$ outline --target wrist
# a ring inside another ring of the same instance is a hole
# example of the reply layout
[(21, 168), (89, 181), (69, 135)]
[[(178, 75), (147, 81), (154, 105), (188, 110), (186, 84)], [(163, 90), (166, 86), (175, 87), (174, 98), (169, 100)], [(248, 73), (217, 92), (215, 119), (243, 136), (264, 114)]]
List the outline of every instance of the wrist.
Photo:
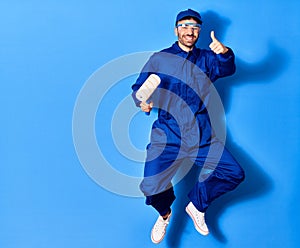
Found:
[(227, 53), (229, 50), (227, 47), (224, 47), (224, 49), (222, 53), (223, 54)]

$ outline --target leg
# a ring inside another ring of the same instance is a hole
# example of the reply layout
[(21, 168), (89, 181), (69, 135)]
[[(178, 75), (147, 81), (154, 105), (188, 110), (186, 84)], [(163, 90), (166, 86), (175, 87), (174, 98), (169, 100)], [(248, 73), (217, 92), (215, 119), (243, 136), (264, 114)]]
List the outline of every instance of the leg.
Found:
[(178, 159), (177, 160), (178, 154), (177, 148), (174, 148), (174, 146), (168, 146), (164, 147), (163, 151), (160, 155), (161, 145), (156, 145), (155, 143), (148, 146), (146, 164), (145, 162), (144, 178), (140, 186), (140, 188), (146, 197), (146, 204), (150, 205), (158, 211), (159, 216), (154, 225), (151, 232), (151, 238), (152, 242), (156, 244), (162, 241), (165, 235), (167, 226), (168, 226), (171, 215), (171, 206), (174, 200), (175, 200), (175, 196), (171, 182), (172, 179), (176, 173), (177, 170), (180, 163)]
[(221, 143), (218, 142), (211, 144), (209, 151), (205, 148), (200, 151), (195, 163), (203, 165), (199, 178), (199, 180), (188, 195), (191, 201), (186, 208), (186, 211), (192, 219), (195, 227), (198, 232), (203, 235), (207, 235), (209, 231), (205, 222), (205, 212), (212, 201), (223, 194), (232, 190), (238, 186), (244, 179), (244, 171), (237, 162)]
[[(201, 174), (199, 180), (189, 194), (190, 199), (197, 209), (201, 212), (205, 212), (212, 201), (225, 193), (233, 190), (243, 181), (245, 177), (244, 172), (242, 168), (225, 147), (224, 147), (220, 158), (217, 162), (215, 157), (206, 157), (206, 165), (211, 165), (211, 171), (205, 176), (205, 180), (201, 180)], [(218, 149), (222, 148), (222, 144), (213, 144)], [(208, 171), (209, 171), (209, 168), (204, 168)]]
[(171, 205), (175, 199), (175, 197), (171, 182), (182, 160), (179, 155), (180, 145), (180, 141), (179, 137), (172, 135), (166, 127), (162, 125), (155, 124), (151, 134), (151, 143), (147, 147), (147, 157), (144, 170), (144, 178), (139, 187), (146, 197), (146, 204), (154, 207), (159, 213), (162, 216), (169, 212)]
[(169, 212), (172, 204), (175, 199), (175, 195), (171, 181), (176, 173), (180, 164), (182, 160), (177, 158), (177, 154), (165, 148), (165, 151), (157, 158), (151, 161), (147, 161), (145, 165), (144, 178), (139, 187), (146, 197), (146, 204), (152, 206), (158, 211), (161, 216), (163, 216)]

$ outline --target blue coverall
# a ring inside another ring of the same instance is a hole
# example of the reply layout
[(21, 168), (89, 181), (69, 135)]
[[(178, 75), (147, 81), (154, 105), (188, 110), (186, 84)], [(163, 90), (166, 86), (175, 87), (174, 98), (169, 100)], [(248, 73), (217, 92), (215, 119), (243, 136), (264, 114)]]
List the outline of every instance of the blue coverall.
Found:
[(150, 74), (155, 73), (161, 78), (161, 82), (151, 99), (158, 110), (158, 119), (153, 123), (150, 141), (147, 147), (147, 156), (144, 171), (144, 178), (140, 187), (146, 198), (146, 204), (151, 205), (163, 216), (169, 212), (175, 196), (171, 181), (185, 159), (189, 159), (193, 164), (204, 167), (207, 172), (206, 178), (202, 181), (200, 177), (198, 181), (187, 195), (199, 211), (205, 212), (212, 201), (221, 195), (232, 190), (244, 180), (244, 171), (218, 138), (213, 130), (207, 108), (209, 97), (209, 85), (219, 78), (231, 75), (235, 72), (234, 54), (230, 47), (227, 53), (218, 55), (210, 51), (194, 47), (192, 51), (188, 52), (183, 51), (176, 41), (172, 46), (152, 55), (145, 65), (136, 81), (132, 86), (134, 101), (139, 108), (140, 101), (135, 97), (135, 93), (145, 81)]

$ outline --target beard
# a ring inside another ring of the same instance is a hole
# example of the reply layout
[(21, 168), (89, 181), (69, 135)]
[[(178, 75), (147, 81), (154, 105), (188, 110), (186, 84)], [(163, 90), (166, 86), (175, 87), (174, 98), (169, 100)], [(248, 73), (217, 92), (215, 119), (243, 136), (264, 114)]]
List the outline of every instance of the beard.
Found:
[(192, 35), (194, 34), (190, 35), (184, 34), (186, 35), (179, 35), (178, 38), (179, 43), (180, 43), (184, 46), (188, 48), (193, 48), (195, 45), (198, 39), (198, 36)]

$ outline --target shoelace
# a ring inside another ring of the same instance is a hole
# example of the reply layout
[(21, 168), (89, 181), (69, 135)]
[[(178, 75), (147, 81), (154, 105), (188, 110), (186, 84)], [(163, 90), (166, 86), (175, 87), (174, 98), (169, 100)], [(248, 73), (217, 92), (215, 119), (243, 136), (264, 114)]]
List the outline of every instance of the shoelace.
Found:
[(205, 224), (204, 215), (200, 213), (196, 212), (195, 216), (196, 215), (197, 222), (199, 223), (200, 222), (203, 227)]
[(170, 221), (166, 220), (161, 219), (157, 224), (156, 226), (155, 224), (155, 230), (160, 230), (162, 227), (164, 231), (165, 229), (165, 227), (170, 223), (168, 222)]

